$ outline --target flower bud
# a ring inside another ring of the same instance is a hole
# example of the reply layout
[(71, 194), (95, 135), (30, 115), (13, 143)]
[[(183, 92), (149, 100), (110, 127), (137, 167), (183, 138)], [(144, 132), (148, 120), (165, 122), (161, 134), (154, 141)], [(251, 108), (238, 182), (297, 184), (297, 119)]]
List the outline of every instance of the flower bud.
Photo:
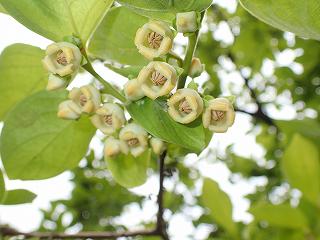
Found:
[(78, 47), (70, 43), (66, 42), (61, 42), (57, 43), (54, 43), (48, 46), (46, 50), (46, 56), (42, 61), (45, 68), (50, 72), (58, 75), (62, 77), (75, 73), (80, 67), (81, 62), (82, 58), (82, 55)]
[(195, 78), (201, 75), (201, 74), (204, 70), (205, 69), (205, 65), (201, 63), (200, 59), (194, 57), (192, 60), (191, 66), (189, 71), (189, 75), (191, 78)]
[(131, 123), (127, 125), (120, 131), (119, 137), (122, 141), (126, 142), (129, 148), (131, 154), (135, 157), (139, 156), (141, 154), (146, 150), (148, 143), (148, 135), (146, 131), (140, 126), (134, 123)]
[(171, 117), (176, 121), (183, 124), (187, 124), (193, 121), (202, 113), (203, 109), (203, 101), (198, 92), (192, 89), (184, 88), (186, 89), (179, 89), (168, 101), (168, 112)]
[(65, 87), (67, 83), (66, 84), (66, 80), (61, 77), (60, 77), (57, 75), (53, 74), (49, 74), (48, 82), (47, 87), (46, 86), (47, 91), (51, 91), (60, 89)]
[(136, 101), (144, 97), (145, 96), (137, 79), (131, 79), (133, 80), (129, 80), (124, 86), (124, 92), (127, 99), (131, 101)]
[(80, 88), (74, 88), (70, 91), (69, 96), (69, 98), (75, 102), (80, 108), (82, 112), (87, 113), (94, 113), (99, 107), (101, 103), (101, 98), (99, 90), (94, 87), (91, 85), (85, 85), (87, 86), (83, 86)]
[(165, 144), (161, 139), (153, 137), (152, 139), (151, 137), (150, 144), (154, 153), (158, 155), (162, 154), (166, 148)]
[(228, 99), (224, 98), (215, 98), (217, 99), (213, 99), (208, 102), (208, 106), (205, 110), (203, 116), (203, 123), (204, 127), (214, 132), (221, 133), (226, 132), (229, 127), (233, 125), (235, 117), (235, 114), (234, 109), (232, 105)]
[(148, 59), (151, 60), (155, 58), (160, 57), (168, 53), (172, 49), (174, 35), (168, 24), (164, 22), (154, 20), (147, 23), (137, 30), (135, 38), (135, 43), (140, 53)]
[(123, 109), (118, 105), (114, 103), (105, 103), (103, 106), (98, 109), (97, 110), (95, 115), (91, 117), (91, 121), (93, 125), (107, 135), (113, 134), (114, 132), (122, 127), (126, 121)]
[(104, 154), (105, 158), (111, 157), (115, 157), (117, 155), (121, 153), (127, 154), (128, 152), (128, 147), (125, 142), (122, 141), (113, 137), (108, 137), (106, 141), (105, 140), (104, 150)]
[(177, 75), (176, 71), (173, 67), (168, 64), (164, 62), (160, 62), (154, 61), (156, 62), (151, 62), (145, 67), (141, 70), (137, 79), (140, 85), (141, 83), (141, 88), (145, 95), (154, 100), (155, 99), (160, 96), (163, 96), (168, 94), (173, 90), (176, 85), (177, 79)]
[(57, 116), (60, 118), (70, 120), (74, 120), (80, 118), (81, 114), (81, 108), (75, 103), (71, 100), (68, 100), (64, 101), (59, 104)]
[(198, 27), (197, 20), (197, 13), (194, 11), (190, 11), (192, 12), (177, 13), (176, 16), (176, 23), (177, 31), (183, 33), (193, 32), (197, 31)]

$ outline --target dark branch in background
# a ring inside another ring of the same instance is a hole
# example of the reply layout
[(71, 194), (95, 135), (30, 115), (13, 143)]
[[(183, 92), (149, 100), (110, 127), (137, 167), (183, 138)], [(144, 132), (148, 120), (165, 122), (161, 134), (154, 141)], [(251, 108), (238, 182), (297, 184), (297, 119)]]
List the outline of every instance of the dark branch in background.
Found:
[(164, 240), (169, 240), (166, 223), (163, 217), (164, 208), (163, 203), (164, 188), (163, 184), (165, 175), (165, 166), (164, 162), (166, 155), (166, 151), (159, 157), (159, 181), (160, 185), (157, 200), (158, 206), (158, 210), (156, 228), (148, 230), (132, 231), (110, 232), (80, 232), (75, 234), (71, 234), (56, 232), (37, 232), (27, 233), (21, 232), (9, 227), (5, 226), (0, 226), (0, 236), (20, 236), (24, 238), (29, 238), (52, 239), (69, 239), (73, 238), (78, 239), (88, 239), (86, 238), (95, 239), (113, 239), (121, 237), (149, 236), (156, 236), (160, 237)]

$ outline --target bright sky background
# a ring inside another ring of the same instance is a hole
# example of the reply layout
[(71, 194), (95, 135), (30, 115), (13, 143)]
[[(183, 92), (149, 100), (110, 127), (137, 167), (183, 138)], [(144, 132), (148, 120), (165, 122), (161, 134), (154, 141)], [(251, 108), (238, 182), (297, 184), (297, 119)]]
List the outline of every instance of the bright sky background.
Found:
[[(70, 173), (66, 172), (54, 178), (41, 181), (10, 181), (6, 178), (6, 184), (8, 189), (22, 188), (28, 189), (34, 192), (38, 195), (32, 204), (27, 204), (16, 206), (0, 206), (0, 224), (7, 223), (16, 228), (23, 231), (31, 231), (37, 228), (41, 220), (41, 213), (38, 209), (48, 209), (50, 201), (69, 198), (73, 186), (69, 180), (71, 176)], [(185, 165), (197, 166), (203, 175), (211, 178), (217, 181), (223, 190), (227, 192), (231, 198), (234, 208), (234, 219), (238, 221), (251, 221), (251, 215), (246, 211), (250, 203), (243, 196), (253, 191), (257, 185), (265, 184), (265, 179), (259, 178), (250, 181), (245, 181), (239, 177), (234, 185), (229, 182), (230, 173), (227, 167), (222, 162), (214, 162), (215, 159), (207, 159), (203, 158), (208, 150), (206, 150), (199, 158), (194, 155), (189, 156)], [(231, 129), (225, 134), (215, 134), (213, 141), (210, 144), (209, 148), (216, 153), (209, 157), (214, 158), (217, 156), (223, 156), (225, 147), (234, 142), (234, 151), (243, 156), (250, 157), (263, 161), (264, 150), (260, 146), (255, 143), (254, 135), (246, 133), (253, 128), (250, 122), (250, 118), (243, 114), (237, 114), (235, 123)], [(4, 14), (0, 14), (0, 29), (1, 33), (0, 42), (0, 53), (6, 46), (16, 43), (25, 43), (40, 47), (45, 49), (50, 41), (32, 32), (18, 23), (12, 18)], [(172, 239), (189, 239), (185, 236), (190, 233), (195, 237), (191, 239), (205, 239), (210, 228), (204, 225), (197, 229), (194, 229), (190, 222), (182, 215), (174, 215), (169, 226), (169, 230), (173, 237)], [(156, 212), (156, 206), (153, 200), (146, 201), (142, 209), (134, 204), (129, 206), (124, 216), (120, 217), (119, 221), (125, 219), (129, 226), (135, 227), (139, 220), (144, 219), (150, 219)], [(228, 84), (233, 83), (237, 83), (240, 91), (243, 84), (243, 81), (237, 72), (219, 72), (223, 79), (223, 83), (226, 93)], [(142, 195), (156, 194), (158, 190), (153, 187), (158, 184), (158, 178), (152, 177), (145, 185), (133, 190)], [(223, 24), (220, 25), (215, 33), (216, 38), (228, 42), (233, 41), (233, 37), (230, 33), (229, 29)], [(101, 63), (95, 66), (100, 73), (108, 79), (115, 79), (117, 83), (123, 84), (125, 79), (104, 68)], [(236, 0), (216, 0), (215, 2), (226, 8), (230, 11), (235, 11), (236, 5)], [(77, 79), (77, 84), (84, 84), (91, 80), (90, 75), (85, 74)], [(289, 108), (284, 111), (282, 116), (289, 118), (294, 117), (294, 111)], [(195, 217), (202, 213), (196, 207), (191, 209), (185, 209), (186, 212), (191, 212)], [(267, 62), (264, 66), (266, 74), (271, 71), (273, 63)], [(187, 41), (180, 35), (177, 40), (183, 43)], [(201, 83), (206, 77), (205, 73), (198, 79)], [(95, 148), (99, 148), (96, 139), (92, 144)], [(170, 190), (170, 181), (166, 181), (166, 187)], [(275, 109), (271, 112), (275, 113)]]

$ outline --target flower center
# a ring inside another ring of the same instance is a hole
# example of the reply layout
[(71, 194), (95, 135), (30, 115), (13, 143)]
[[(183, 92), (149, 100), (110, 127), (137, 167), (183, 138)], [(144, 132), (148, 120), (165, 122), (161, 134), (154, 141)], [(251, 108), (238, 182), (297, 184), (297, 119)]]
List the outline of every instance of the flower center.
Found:
[(106, 124), (111, 125), (112, 125), (113, 121), (112, 120), (112, 115), (110, 114), (108, 115), (104, 115), (103, 118)]
[(127, 144), (131, 147), (133, 147), (139, 144), (139, 140), (136, 138), (132, 138), (128, 140), (127, 139)]
[(157, 71), (153, 71), (152, 76), (151, 74), (151, 79), (154, 84), (155, 85), (157, 86), (164, 85), (164, 84), (167, 80), (167, 78), (161, 74), (161, 73)]
[(211, 120), (214, 121), (218, 121), (222, 120), (225, 116), (225, 112), (223, 111), (221, 111), (211, 110)]
[(62, 50), (60, 50), (57, 52), (56, 61), (57, 63), (61, 65), (65, 66), (69, 63), (68, 62), (64, 53)]
[(163, 36), (155, 32), (150, 32), (148, 35), (148, 42), (151, 48), (156, 49), (158, 49), (160, 46), (163, 39)]
[(179, 105), (179, 111), (184, 113), (188, 114), (192, 112), (192, 109), (187, 101), (185, 99), (181, 101)]
[(83, 107), (87, 102), (88, 101), (86, 96), (83, 94), (81, 94), (79, 98), (80, 106)]

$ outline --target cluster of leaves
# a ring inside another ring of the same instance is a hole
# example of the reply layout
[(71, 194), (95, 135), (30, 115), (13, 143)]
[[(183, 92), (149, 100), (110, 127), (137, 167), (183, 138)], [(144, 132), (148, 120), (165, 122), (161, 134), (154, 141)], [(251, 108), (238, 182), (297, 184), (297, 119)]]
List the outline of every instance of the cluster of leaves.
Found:
[[(227, 164), (233, 175), (245, 180), (252, 181), (258, 177), (268, 181), (247, 197), (251, 202), (249, 211), (255, 219), (249, 224), (234, 221), (231, 201), (215, 181), (204, 179), (202, 195), (196, 194), (197, 180), (202, 177), (196, 166), (184, 167), (183, 157), (188, 151), (175, 145), (169, 146), (170, 162), (168, 166), (177, 170), (177, 178), (170, 178), (177, 185), (184, 185), (186, 194), (194, 196), (189, 202), (174, 190), (166, 195), (167, 200), (165, 206), (174, 213), (186, 214), (185, 207), (198, 205), (205, 211), (201, 217), (192, 220), (194, 225), (209, 224), (213, 229), (207, 239), (291, 239), (318, 239), (320, 234), (319, 210), (320, 206), (320, 143), (320, 124), (319, 120), (320, 106), (320, 82), (319, 74), (320, 54), (319, 3), (315, 0), (300, 1), (288, 0), (269, 1), (241, 0), (243, 6), (260, 19), (273, 26), (311, 40), (306, 40), (286, 34), (254, 18), (239, 5), (236, 12), (232, 14), (216, 6), (211, 6), (207, 12), (207, 31), (201, 35), (197, 54), (206, 64), (208, 79), (202, 86), (206, 93), (215, 96), (224, 93), (225, 87), (221, 85), (223, 73), (238, 73), (244, 82), (241, 91), (229, 83), (227, 91), (238, 97), (236, 103), (238, 110), (250, 116), (254, 127), (248, 134), (256, 136), (256, 141), (265, 151), (262, 164), (260, 159), (242, 157), (230, 146), (219, 160)], [(39, 64), (44, 52), (36, 47), (19, 44), (8, 47), (0, 56), (0, 119), (5, 121), (0, 140), (1, 157), (8, 177), (14, 179), (39, 179), (51, 177), (63, 171), (76, 167), (83, 156), (94, 131), (86, 119), (73, 123), (58, 120), (55, 115), (58, 102), (65, 97), (65, 93), (53, 94), (39, 91), (45, 86), (46, 75)], [(124, 6), (113, 8), (102, 18), (113, 1), (75, 1), (69, 8), (73, 14), (77, 14), (76, 21), (70, 21), (63, 1), (58, 1), (0, 0), (7, 12), (31, 29), (54, 41), (77, 30), (85, 43), (98, 21), (102, 20), (91, 39), (86, 45), (91, 57), (131, 66), (123, 68), (106, 65), (111, 69), (126, 77), (133, 75), (147, 62), (137, 52), (133, 42), (135, 31), (151, 17), (171, 22), (176, 12), (192, 10), (201, 10), (209, 6), (208, 1), (135, 1), (125, 0), (117, 1)], [(114, 229), (114, 225), (103, 226), (100, 220), (121, 214), (122, 207), (132, 201), (142, 202), (140, 198), (131, 194), (105, 177), (96, 177), (106, 168), (94, 167), (88, 162), (87, 166), (73, 171), (75, 186), (71, 200), (54, 202), (51, 212), (45, 212), (45, 218), (41, 230), (46, 229), (46, 221), (56, 222), (55, 230), (65, 230), (79, 222), (87, 230)], [(169, 126), (166, 130), (155, 134), (170, 142), (174, 142), (179, 145), (202, 149), (206, 136), (192, 127), (174, 132), (169, 119), (162, 111), (161, 103), (144, 101), (144, 105), (133, 105), (128, 108), (132, 117), (149, 131), (158, 131), (158, 126)], [(303, 50), (301, 56), (295, 56), (294, 63), (303, 65), (303, 73), (297, 73), (292, 65), (278, 64), (277, 57), (281, 52)], [(228, 44), (215, 37), (215, 31), (222, 23), (227, 25), (234, 39), (234, 43)], [(296, 119), (280, 120), (269, 109), (283, 109), (288, 105), (296, 111)], [(62, 216), (53, 214), (57, 205), (63, 205), (66, 212), (71, 212), (73, 221), (68, 226), (61, 223)], [(272, 62), (272, 74), (265, 74), (264, 67), (266, 61)], [(103, 194), (109, 191), (114, 192), (115, 199)], [(254, 105), (255, 111), (248, 111), (246, 105)], [(4, 188), (0, 181), (0, 193), (4, 193)], [(231, 63), (231, 69), (225, 65), (225, 61)], [(84, 171), (94, 172), (88, 177)], [(283, 103), (283, 97), (290, 103)], [(205, 161), (214, 157), (209, 155)], [(151, 117), (145, 122), (145, 116)], [(25, 71), (26, 65), (30, 71)]]

